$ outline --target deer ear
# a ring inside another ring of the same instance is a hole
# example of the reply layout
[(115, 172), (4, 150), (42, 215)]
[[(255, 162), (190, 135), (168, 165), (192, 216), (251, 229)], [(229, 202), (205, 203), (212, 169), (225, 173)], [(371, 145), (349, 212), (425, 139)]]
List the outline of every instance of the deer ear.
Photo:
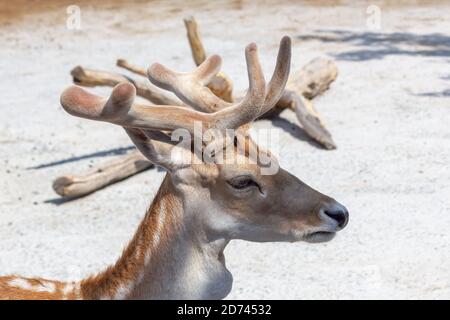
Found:
[[(135, 128), (124, 128), (129, 137), (140, 152), (149, 160), (156, 165), (164, 168), (171, 172), (179, 168), (189, 166), (192, 162), (191, 143), (184, 140), (180, 144), (176, 141), (172, 141), (172, 138), (163, 132), (139, 129)], [(190, 135), (186, 130), (188, 138), (190, 139)]]
[(153, 141), (147, 136), (143, 130), (134, 128), (125, 128), (126, 132), (134, 144), (141, 153), (149, 160), (156, 165), (163, 167), (169, 171), (172, 171), (174, 168), (174, 164), (170, 160), (170, 145), (163, 142)]

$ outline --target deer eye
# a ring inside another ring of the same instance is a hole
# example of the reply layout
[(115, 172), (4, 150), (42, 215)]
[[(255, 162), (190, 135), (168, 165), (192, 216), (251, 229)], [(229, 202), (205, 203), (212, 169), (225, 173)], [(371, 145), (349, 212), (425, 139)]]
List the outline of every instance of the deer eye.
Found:
[(229, 183), (228, 184), (234, 188), (234, 189), (241, 190), (249, 188), (253, 186), (259, 187), (258, 183), (254, 181), (251, 177), (247, 176), (239, 176), (241, 177), (236, 177), (227, 182)]

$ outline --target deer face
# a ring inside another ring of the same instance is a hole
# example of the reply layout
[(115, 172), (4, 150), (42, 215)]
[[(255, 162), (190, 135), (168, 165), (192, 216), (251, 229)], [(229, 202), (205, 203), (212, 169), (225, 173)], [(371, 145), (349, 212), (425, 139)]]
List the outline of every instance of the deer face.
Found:
[(191, 204), (194, 215), (200, 215), (199, 220), (206, 224), (207, 228), (227, 238), (261, 242), (272, 241), (295, 241), (322, 242), (331, 240), (337, 232), (346, 226), (349, 216), (346, 208), (333, 199), (313, 189), (293, 175), (281, 168), (272, 174), (266, 174), (260, 164), (250, 163), (248, 158), (247, 164), (238, 163), (216, 164), (202, 164), (189, 167), (173, 173), (174, 179), (187, 202)]
[(231, 219), (239, 228), (232, 227), (230, 231), (233, 237), (251, 241), (296, 241), (303, 240), (311, 242), (318, 242), (331, 240), (336, 232), (342, 229), (348, 222), (348, 211), (334, 200), (313, 189), (285, 170), (281, 169), (275, 175), (258, 175), (259, 168), (239, 168), (239, 170), (222, 168), (219, 180), (212, 190), (214, 199), (222, 205), (223, 214), (229, 215)]
[[(203, 212), (201, 219), (210, 230), (227, 237), (257, 241), (291, 241), (304, 240), (314, 242), (328, 240), (347, 224), (348, 214), (345, 208), (332, 199), (314, 190), (289, 173), (281, 169), (271, 174), (263, 174), (263, 166), (259, 163), (244, 162), (204, 163), (202, 159), (194, 164), (181, 163), (173, 156), (175, 131), (181, 128), (190, 136), (196, 136), (196, 123), (201, 122), (203, 128), (218, 130), (222, 132), (233, 129), (243, 132), (244, 126), (274, 107), (283, 93), (289, 74), (291, 51), (289, 37), (284, 37), (281, 41), (275, 70), (267, 87), (258, 58), (256, 44), (251, 44), (245, 49), (249, 82), (249, 90), (242, 101), (232, 104), (223, 101), (205, 87), (219, 71), (221, 62), (220, 57), (212, 55), (191, 73), (176, 73), (159, 64), (152, 65), (148, 70), (148, 76), (151, 82), (161, 88), (171, 91), (183, 102), (183, 106), (157, 106), (139, 105), (134, 102), (136, 91), (132, 84), (124, 83), (117, 85), (108, 99), (93, 95), (76, 86), (67, 89), (61, 96), (61, 105), (73, 115), (90, 119), (110, 122), (122, 126), (140, 151), (152, 162), (167, 169), (173, 181), (173, 186), (183, 195), (187, 212)], [(232, 154), (248, 159), (247, 153), (235, 148)], [(199, 150), (190, 144), (183, 149), (190, 154), (192, 149)], [(191, 156), (196, 157), (195, 151)]]

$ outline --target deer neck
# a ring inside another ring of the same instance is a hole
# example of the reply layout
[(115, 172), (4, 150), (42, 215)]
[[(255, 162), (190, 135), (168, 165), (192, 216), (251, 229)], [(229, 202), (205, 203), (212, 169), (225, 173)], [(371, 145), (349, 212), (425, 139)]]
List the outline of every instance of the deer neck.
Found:
[(116, 264), (99, 274), (81, 282), (81, 291), (83, 298), (90, 299), (220, 299), (225, 297), (231, 289), (232, 281), (231, 275), (225, 266), (223, 251), (228, 243), (227, 239), (209, 235), (199, 220), (193, 219), (191, 215), (187, 213), (182, 196), (175, 193), (170, 177), (167, 174), (151, 206), (133, 238)]

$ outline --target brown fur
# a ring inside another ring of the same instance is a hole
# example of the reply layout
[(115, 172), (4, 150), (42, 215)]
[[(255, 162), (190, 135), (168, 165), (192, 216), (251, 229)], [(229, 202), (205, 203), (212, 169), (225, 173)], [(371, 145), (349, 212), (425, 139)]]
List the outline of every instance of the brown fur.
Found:
[[(39, 278), (29, 278), (14, 276), (7, 276), (5, 277), (0, 277), (0, 299), (3, 300), (60, 300), (65, 299), (72, 300), (80, 298), (73, 291), (67, 294), (65, 294), (63, 290), (66, 285), (66, 283), (58, 281), (51, 281)], [(14, 286), (9, 285), (13, 280), (17, 280), (26, 281), (30, 286), (35, 287), (45, 286), (52, 283), (55, 287), (55, 292), (39, 292), (32, 290), (28, 290)]]
[[(151, 206), (130, 243), (114, 266), (109, 267), (103, 272), (97, 275), (82, 281), (81, 286), (82, 295), (84, 299), (90, 299), (113, 298), (122, 285), (129, 283), (136, 283), (144, 268), (145, 254), (149, 253), (153, 255), (158, 248), (152, 248), (153, 239), (157, 225), (162, 203), (164, 202), (165, 208), (168, 212), (172, 212), (174, 207), (178, 205), (175, 199), (170, 192), (170, 177), (166, 176)], [(163, 246), (167, 238), (167, 234), (163, 232), (160, 236), (160, 241), (158, 246)], [(166, 218), (165, 224), (171, 225), (171, 216), (169, 213)]]
[[(136, 282), (144, 267), (145, 256), (148, 252), (153, 255), (158, 249), (152, 248), (153, 238), (157, 225), (162, 203), (164, 203), (165, 209), (168, 213), (163, 224), (170, 224), (176, 226), (170, 213), (174, 211), (180, 206), (176, 199), (171, 192), (173, 189), (170, 185), (170, 178), (166, 176), (156, 196), (134, 236), (119, 259), (114, 265), (109, 267), (104, 271), (96, 275), (83, 280), (79, 283), (68, 283), (37, 278), (27, 278), (15, 276), (0, 277), (0, 300), (59, 300), (66, 299), (70, 300), (79, 299), (103, 299), (114, 298), (119, 288), (123, 285), (130, 282)], [(31, 288), (30, 290), (10, 285), (13, 280), (25, 281)], [(54, 292), (38, 292), (35, 288), (47, 285), (52, 284), (55, 288)], [(164, 229), (160, 236), (159, 246), (163, 246), (169, 236), (168, 231)], [(64, 293), (64, 287), (73, 285), (74, 289)]]

